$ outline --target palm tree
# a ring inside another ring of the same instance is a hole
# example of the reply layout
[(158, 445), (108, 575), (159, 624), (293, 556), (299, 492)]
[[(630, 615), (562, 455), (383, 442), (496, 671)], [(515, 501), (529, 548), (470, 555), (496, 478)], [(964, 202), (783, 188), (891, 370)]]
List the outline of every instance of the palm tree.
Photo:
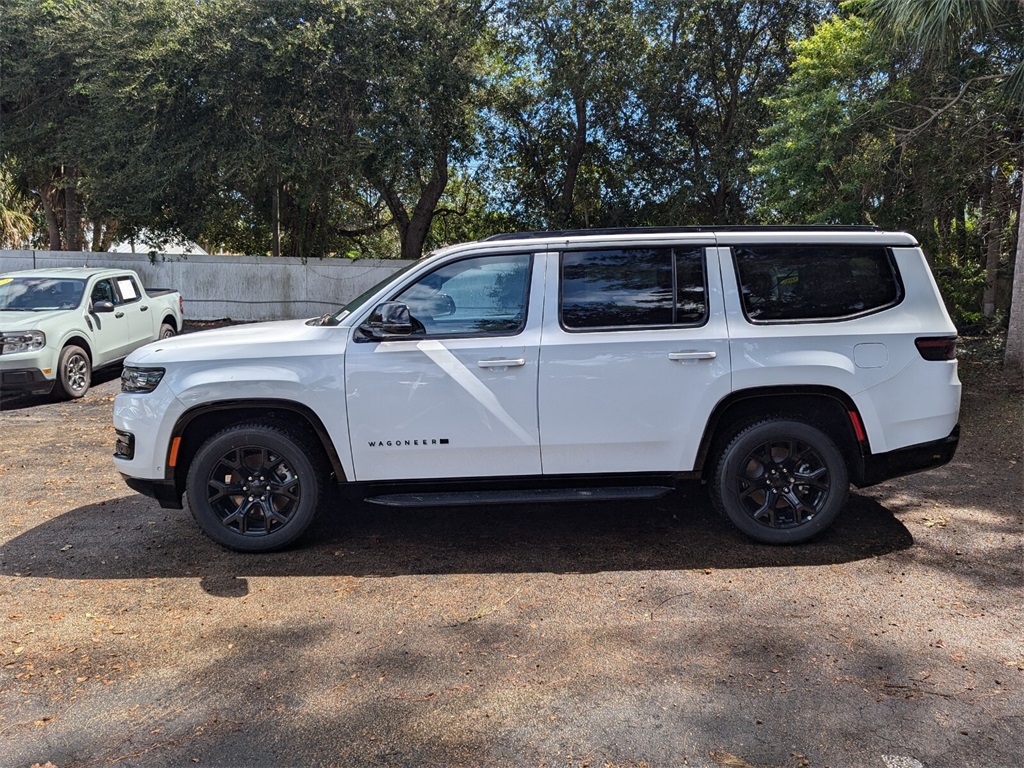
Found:
[(32, 204), (17, 187), (11, 174), (7, 168), (0, 164), (0, 248), (9, 248), (18, 249), (29, 243), (35, 229), (35, 225), (31, 215)]
[[(998, 43), (996, 48), (1003, 53), (999, 61), (992, 62), (995, 70), (965, 83), (958, 93), (949, 95), (950, 103), (972, 97), (979, 101), (991, 99), (996, 89), (1007, 122), (1015, 126), (1018, 137), (1024, 134), (1024, 0), (868, 0), (865, 7), (868, 14), (894, 41), (910, 45), (926, 57), (954, 57), (964, 35), (983, 36)], [(1024, 373), (1024, 183), (1022, 183), (1013, 285), (1004, 366)], [(1018, 138), (1019, 149), (1018, 174), (1024, 174), (1024, 139)]]

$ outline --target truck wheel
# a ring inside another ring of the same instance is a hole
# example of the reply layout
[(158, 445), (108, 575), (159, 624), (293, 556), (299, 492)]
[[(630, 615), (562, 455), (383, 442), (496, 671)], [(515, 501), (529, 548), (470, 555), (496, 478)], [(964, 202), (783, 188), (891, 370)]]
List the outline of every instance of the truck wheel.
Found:
[(172, 337), (176, 335), (175, 328), (171, 324), (167, 323), (163, 323), (160, 328), (158, 338), (160, 339), (164, 339)]
[(75, 399), (83, 397), (89, 389), (91, 384), (91, 364), (88, 354), (81, 347), (74, 345), (69, 345), (63, 348), (58, 359), (56, 395), (64, 399)]
[(772, 418), (755, 423), (738, 432), (723, 450), (711, 486), (712, 502), (741, 532), (758, 541), (770, 544), (792, 544), (802, 542), (822, 532), (832, 524), (845, 503), (848, 495), (848, 471), (842, 455), (833, 440), (820, 430), (803, 422), (781, 418)]
[(192, 515), (206, 533), (224, 547), (243, 552), (266, 552), (284, 547), (300, 536), (315, 518), (323, 493), (323, 479), (326, 475), (321, 452), (306, 438), (271, 423), (254, 422), (230, 427), (210, 437), (197, 452), (187, 475), (186, 493)]

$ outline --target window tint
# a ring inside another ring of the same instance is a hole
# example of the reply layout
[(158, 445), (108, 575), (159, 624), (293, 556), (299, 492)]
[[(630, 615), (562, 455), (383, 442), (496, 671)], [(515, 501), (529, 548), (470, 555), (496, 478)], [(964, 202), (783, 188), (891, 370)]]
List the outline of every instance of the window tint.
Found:
[(101, 280), (95, 284), (92, 290), (91, 297), (91, 302), (106, 301), (116, 304), (121, 303), (115, 291), (113, 284), (108, 280)]
[(666, 247), (567, 252), (562, 255), (561, 322), (568, 329), (693, 325), (702, 323), (706, 315), (706, 287), (702, 247), (681, 249)]
[(470, 258), (447, 264), (423, 277), (394, 298), (409, 305), (413, 319), (424, 326), (417, 333), (424, 335), (510, 335), (521, 331), (525, 323), (531, 259), (528, 253)]
[(822, 245), (796, 246), (765, 245), (733, 248), (745, 313), (750, 320), (764, 322), (848, 317), (892, 306), (901, 299), (901, 288), (886, 248), (875, 246), (844, 246)]

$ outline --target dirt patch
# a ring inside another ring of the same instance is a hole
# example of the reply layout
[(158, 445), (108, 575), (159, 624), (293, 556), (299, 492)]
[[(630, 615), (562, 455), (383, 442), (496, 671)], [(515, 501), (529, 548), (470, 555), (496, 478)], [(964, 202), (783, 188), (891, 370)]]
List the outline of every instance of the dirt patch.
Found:
[(833, 529), (804, 547), (774, 548), (751, 544), (713, 514), (700, 488), (686, 488), (660, 502), (389, 511), (352, 501), (322, 518), (298, 547), (259, 557), (229, 553), (202, 537), (187, 512), (166, 511), (126, 488), (112, 465), (111, 403), (118, 387), (116, 372), (107, 374), (81, 402), (61, 403), (38, 397), (2, 403), (0, 452), (0, 753), (4, 766), (261, 765), (682, 765), (856, 766), (1024, 766), (1024, 613), (1022, 609), (1022, 389), (1019, 381), (970, 356), (964, 361), (963, 441), (950, 466), (851, 494), (850, 506)]

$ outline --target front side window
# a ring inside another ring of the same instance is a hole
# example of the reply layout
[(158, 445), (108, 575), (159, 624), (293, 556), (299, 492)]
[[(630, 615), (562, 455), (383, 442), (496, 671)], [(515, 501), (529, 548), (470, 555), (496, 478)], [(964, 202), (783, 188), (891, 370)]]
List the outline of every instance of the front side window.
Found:
[(532, 260), (530, 254), (510, 254), (481, 257), (473, 257), (446, 264), (424, 276), (398, 294), (393, 300), (409, 305), (417, 335), (448, 336), (515, 335), (525, 326), (529, 281)]
[(109, 280), (101, 280), (94, 284), (90, 298), (93, 303), (101, 301), (108, 301), (114, 304), (120, 303), (120, 299), (115, 290), (113, 283)]
[(857, 316), (893, 306), (902, 299), (902, 290), (887, 248), (879, 246), (795, 245), (760, 245), (733, 248), (745, 315), (753, 322), (776, 322), (839, 319)]
[(562, 255), (561, 320), (563, 327), (570, 330), (631, 328), (700, 325), (705, 321), (707, 313), (706, 285), (703, 248), (656, 247), (567, 252)]

